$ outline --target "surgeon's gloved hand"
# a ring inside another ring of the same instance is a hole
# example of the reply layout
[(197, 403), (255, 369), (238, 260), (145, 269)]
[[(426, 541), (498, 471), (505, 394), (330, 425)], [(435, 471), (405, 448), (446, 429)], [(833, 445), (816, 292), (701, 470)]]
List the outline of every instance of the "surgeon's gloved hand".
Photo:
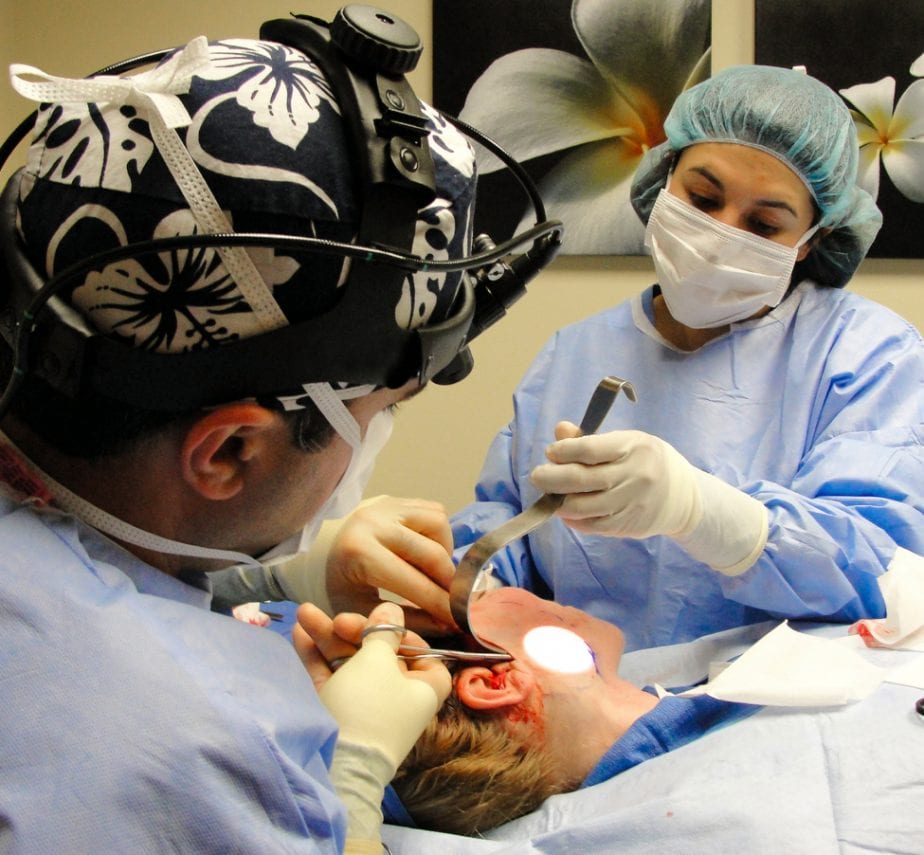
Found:
[[(292, 640), (326, 707), (340, 726), (331, 771), (331, 780), (349, 810), (347, 852), (377, 852), (382, 817), (381, 803), (386, 785), (450, 692), (452, 683), (448, 670), (439, 660), (420, 660), (407, 664), (395, 655), (404, 633), (389, 629), (373, 632), (361, 639), (362, 628), (383, 624), (403, 625), (403, 612), (395, 603), (382, 603), (365, 618), (356, 614), (340, 614), (333, 621), (311, 604), (300, 606)], [(350, 657), (333, 673), (328, 663), (343, 657)], [(418, 636), (410, 636), (409, 643), (424, 644)]]
[(443, 633), (454, 627), (450, 609), (448, 588), (455, 569), (452, 560), (452, 536), (446, 512), (441, 504), (426, 500), (378, 496), (364, 501), (344, 519), (325, 521), (309, 551), (267, 562), (278, 586), (288, 599), (298, 602), (314, 602), (330, 615), (346, 611), (366, 613), (381, 601), (380, 588), (414, 604), (406, 608), (408, 624), (425, 633)]
[(534, 485), (544, 492), (568, 494), (557, 514), (574, 530), (603, 535), (636, 538), (665, 535), (675, 539), (693, 557), (728, 575), (739, 575), (754, 563), (766, 544), (768, 519), (764, 504), (689, 463), (676, 449), (656, 436), (635, 430), (615, 431), (598, 435), (580, 436), (577, 426), (564, 421), (556, 426), (556, 441), (546, 449), (550, 463), (537, 466), (530, 475)]

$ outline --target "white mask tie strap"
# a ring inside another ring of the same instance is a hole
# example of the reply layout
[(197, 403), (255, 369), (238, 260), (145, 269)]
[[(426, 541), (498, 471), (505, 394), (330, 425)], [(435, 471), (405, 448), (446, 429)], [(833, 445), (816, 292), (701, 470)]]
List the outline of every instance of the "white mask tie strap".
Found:
[(170, 539), (144, 530), (122, 520), (84, 499), (57, 481), (30, 459), (0, 430), (0, 440), (14, 450), (24, 464), (42, 484), (59, 509), (79, 518), (88, 525), (118, 540), (161, 553), (224, 561), (231, 565), (244, 564), (260, 567), (260, 563), (256, 558), (238, 551), (199, 546)]
[(816, 234), (820, 227), (820, 223), (809, 228), (802, 236), (795, 245), (794, 249), (799, 249), (804, 245)]
[(352, 398), (366, 394), (370, 391), (369, 387), (351, 387), (338, 394), (329, 383), (313, 383), (302, 386), (306, 393), (335, 430), (351, 447), (356, 452), (361, 448), (362, 442), (361, 431), (359, 425), (352, 414), (343, 402), (342, 397)]
[[(194, 74), (210, 65), (207, 41), (204, 36), (196, 39), (161, 65), (148, 71), (129, 77), (107, 75), (78, 79), (54, 77), (31, 65), (15, 64), (10, 66), (11, 84), (18, 93), (34, 101), (49, 103), (88, 103), (129, 104), (143, 110), (147, 117), (156, 112), (165, 127), (175, 128), (188, 125), (191, 119), (183, 103), (176, 94), (188, 93)], [(26, 75), (39, 80), (25, 80)]]

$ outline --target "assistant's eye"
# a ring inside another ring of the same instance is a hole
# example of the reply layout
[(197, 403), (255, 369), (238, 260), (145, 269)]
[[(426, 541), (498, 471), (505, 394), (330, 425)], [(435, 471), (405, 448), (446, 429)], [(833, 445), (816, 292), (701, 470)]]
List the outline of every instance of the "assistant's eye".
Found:
[(778, 234), (780, 230), (778, 226), (760, 219), (753, 219), (749, 221), (749, 229), (753, 233), (766, 238), (771, 238)]
[(689, 203), (699, 210), (706, 212), (718, 209), (720, 207), (720, 203), (718, 199), (714, 197), (688, 191)]

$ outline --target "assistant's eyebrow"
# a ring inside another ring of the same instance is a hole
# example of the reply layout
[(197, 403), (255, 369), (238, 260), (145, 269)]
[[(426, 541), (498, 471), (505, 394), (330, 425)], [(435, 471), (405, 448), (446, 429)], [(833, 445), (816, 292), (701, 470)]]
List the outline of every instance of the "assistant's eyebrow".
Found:
[(782, 200), (770, 199), (760, 200), (760, 199), (755, 202), (758, 207), (773, 208), (784, 210), (790, 213), (794, 219), (798, 219), (798, 215), (795, 209), (788, 203)]
[[(781, 209), (789, 212), (794, 218), (798, 218), (797, 212), (790, 204), (782, 200), (774, 199), (761, 199), (756, 201), (756, 206)], [(725, 188), (721, 180), (707, 168), (703, 166), (694, 166), (689, 169), (690, 172), (695, 172), (714, 185), (717, 190), (724, 192)]]

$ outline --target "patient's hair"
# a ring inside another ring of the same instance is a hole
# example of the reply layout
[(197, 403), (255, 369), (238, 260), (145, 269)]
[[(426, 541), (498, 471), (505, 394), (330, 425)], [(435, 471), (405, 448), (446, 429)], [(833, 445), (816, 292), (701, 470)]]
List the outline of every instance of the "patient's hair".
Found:
[(534, 810), (551, 795), (576, 789), (581, 781), (563, 782), (540, 746), (521, 743), (509, 735), (499, 714), (468, 709), (453, 692), (418, 741), (398, 771), (392, 784), (407, 811), (420, 828), (474, 836)]

